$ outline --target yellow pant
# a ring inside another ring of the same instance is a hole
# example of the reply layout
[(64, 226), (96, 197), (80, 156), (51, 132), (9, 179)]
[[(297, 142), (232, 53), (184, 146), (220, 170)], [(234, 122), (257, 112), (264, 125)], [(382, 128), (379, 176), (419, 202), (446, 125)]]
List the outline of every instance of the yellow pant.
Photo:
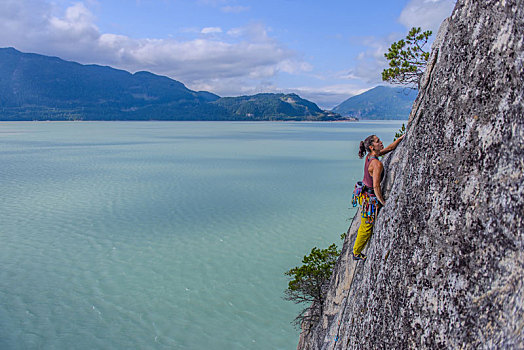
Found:
[(373, 232), (373, 224), (369, 223), (366, 223), (366, 218), (361, 218), (361, 222), (358, 230), (357, 235), (353, 249), (353, 254), (356, 255), (360, 254), (366, 245)]

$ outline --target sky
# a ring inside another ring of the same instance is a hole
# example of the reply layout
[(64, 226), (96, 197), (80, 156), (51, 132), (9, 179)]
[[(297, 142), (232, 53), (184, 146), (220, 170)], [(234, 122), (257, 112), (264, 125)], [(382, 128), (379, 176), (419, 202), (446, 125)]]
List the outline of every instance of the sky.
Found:
[(330, 109), (352, 96), (379, 85), (386, 85), (381, 79), (381, 71), (388, 66), (384, 54), (392, 42), (402, 39), (412, 26), (432, 30), (435, 36), (442, 21), (451, 14), (456, 0), (258, 0), (86, 0), (80, 1), (58, 0), (0, 0), (0, 47), (13, 47), (21, 51), (53, 56), (85, 64), (99, 64), (134, 72), (145, 70), (180, 81), (192, 90), (212, 92), (220, 96), (250, 95), (263, 92), (278, 93), (295, 93), (318, 104), (321, 108)]

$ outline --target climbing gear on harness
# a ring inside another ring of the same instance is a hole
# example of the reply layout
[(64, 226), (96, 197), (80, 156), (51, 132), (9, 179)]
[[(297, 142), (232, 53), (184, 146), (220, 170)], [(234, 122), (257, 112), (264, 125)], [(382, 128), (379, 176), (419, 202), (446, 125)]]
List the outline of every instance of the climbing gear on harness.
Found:
[(353, 207), (357, 207), (356, 206), (361, 204), (361, 195), (363, 191), (364, 186), (363, 182), (360, 181), (355, 184), (355, 188), (353, 192), (352, 199), (352, 203)]
[(362, 218), (365, 218), (367, 223), (373, 223), (375, 219), (379, 202), (375, 195), (373, 190), (365, 185), (360, 181), (355, 184), (355, 188), (353, 192), (352, 199), (352, 204), (355, 208), (358, 204), (361, 208)]
[(354, 253), (353, 256), (353, 260), (360, 261), (366, 260), (367, 256), (362, 253), (360, 253), (356, 255)]

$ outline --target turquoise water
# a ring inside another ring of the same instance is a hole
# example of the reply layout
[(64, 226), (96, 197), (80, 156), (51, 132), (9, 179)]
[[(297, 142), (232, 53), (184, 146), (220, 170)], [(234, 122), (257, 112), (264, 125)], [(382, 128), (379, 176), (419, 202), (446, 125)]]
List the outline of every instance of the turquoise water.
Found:
[(387, 143), (403, 122), (382, 122), (348, 123), (129, 122), (0, 123), (0, 242), (0, 349), (295, 349), (299, 332), (290, 324), (301, 308), (281, 298), (288, 282), (282, 272), (299, 264), (302, 257), (314, 246), (324, 247), (335, 241), (340, 245), (340, 234), (346, 231), (353, 212), (349, 204), (353, 184), (362, 177), (362, 161), (357, 158), (358, 142), (370, 133), (376, 133)]

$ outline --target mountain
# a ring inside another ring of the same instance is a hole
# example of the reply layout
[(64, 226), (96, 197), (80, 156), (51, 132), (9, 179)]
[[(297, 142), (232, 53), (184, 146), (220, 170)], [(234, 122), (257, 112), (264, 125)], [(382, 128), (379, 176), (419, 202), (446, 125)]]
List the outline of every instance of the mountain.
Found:
[(188, 89), (181, 83), (172, 79), (146, 72), (131, 73), (109, 67), (94, 65), (82, 65), (78, 63), (65, 61), (59, 58), (33, 54), (22, 53), (12, 48), (0, 49), (0, 106), (1, 120), (54, 119), (60, 120), (69, 119), (107, 120), (126, 119), (136, 120), (143, 119), (191, 119), (197, 116), (208, 117), (217, 110), (208, 106), (207, 102), (217, 100), (219, 96), (208, 93), (199, 93)]
[(242, 119), (249, 118), (253, 120), (336, 120), (341, 119), (339, 115), (331, 112), (321, 110), (317, 105), (294, 94), (276, 94), (263, 93), (251, 96), (229, 97), (220, 98), (212, 103), (222, 107), (230, 113), (233, 117)]
[(417, 91), (409, 88), (378, 86), (359, 95), (351, 97), (335, 107), (332, 111), (345, 116), (350, 116), (362, 119), (407, 119), (411, 110), (412, 105), (417, 95)]
[(302, 99), (296, 95), (266, 94), (228, 98), (224, 98), (206, 91), (195, 92), (189, 89), (182, 83), (172, 79), (147, 72), (132, 73), (105, 66), (93, 65), (84, 65), (54, 57), (20, 52), (13, 48), (0, 48), (0, 120), (276, 120), (335, 120), (344, 118), (334, 113), (322, 111), (314, 103)]

